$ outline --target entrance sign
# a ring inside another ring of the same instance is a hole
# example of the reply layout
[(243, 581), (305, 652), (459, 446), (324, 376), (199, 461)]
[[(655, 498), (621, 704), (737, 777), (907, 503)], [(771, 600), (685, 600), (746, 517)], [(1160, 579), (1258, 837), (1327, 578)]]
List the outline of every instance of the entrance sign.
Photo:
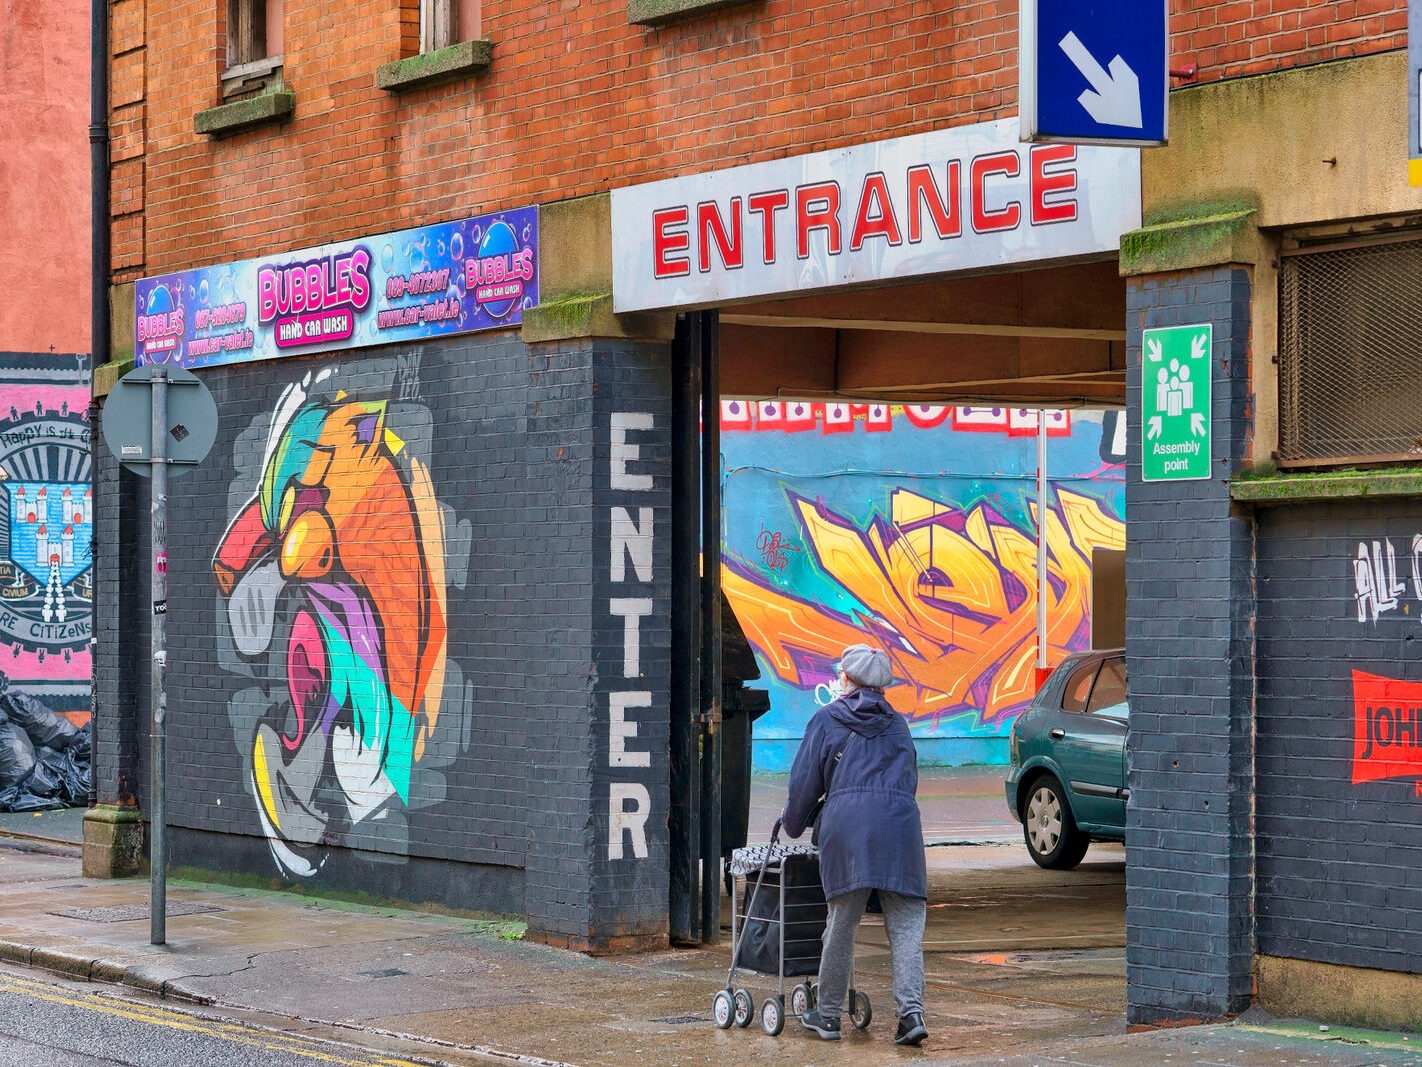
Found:
[(537, 209), (530, 207), (142, 280), (135, 284), (135, 364), (199, 367), (412, 341), (519, 324), (523, 310), (538, 303), (537, 258)]
[(1057, 260), (1116, 251), (1121, 233), (1140, 228), (1140, 155), (1136, 149), (1020, 144), (1013, 118), (612, 190), (614, 310), (618, 312), (712, 305), (728, 301), (987, 267)]
[(1210, 478), (1212, 428), (1211, 413), (1212, 327), (1209, 323), (1144, 330), (1143, 342), (1141, 418), (1143, 431), (1142, 477), (1144, 481), (1194, 480)]
[(1167, 136), (1168, 68), (1167, 0), (1024, 0), (1019, 17), (1020, 122), (1022, 140), (1147, 146), (1165, 144)]

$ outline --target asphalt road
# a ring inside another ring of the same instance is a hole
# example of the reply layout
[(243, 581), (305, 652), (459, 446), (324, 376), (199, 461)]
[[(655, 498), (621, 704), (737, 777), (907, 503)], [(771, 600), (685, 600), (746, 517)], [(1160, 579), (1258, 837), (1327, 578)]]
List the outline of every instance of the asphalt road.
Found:
[(438, 1062), (428, 1059), (411, 1059), (308, 1036), (206, 1016), (79, 986), (44, 980), (14, 970), (0, 969), (0, 1067), (99, 1067), (104, 1064), (143, 1067), (199, 1067), (211, 1064), (235, 1067), (401, 1067)]

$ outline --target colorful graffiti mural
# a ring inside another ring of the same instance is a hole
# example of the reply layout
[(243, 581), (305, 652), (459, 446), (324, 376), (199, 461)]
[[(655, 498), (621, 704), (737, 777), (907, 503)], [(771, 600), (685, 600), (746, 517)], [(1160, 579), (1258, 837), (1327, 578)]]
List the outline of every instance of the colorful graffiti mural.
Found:
[(33, 357), (26, 366), (0, 367), (0, 573), (0, 646), (8, 646), (8, 655), (0, 653), (0, 670), (10, 685), (81, 721), (87, 718), (91, 664), (93, 587), (92, 570), (93, 504), (87, 412), (89, 389), (82, 356), (67, 364), (36, 371)]
[[(756, 724), (756, 739), (798, 739), (843, 647), (864, 640), (884, 648), (895, 665), (895, 682), (886, 694), (922, 739), (1000, 739), (1035, 691), (1037, 590), (1036, 413), (1006, 409), (863, 406), (838, 416), (825, 405), (788, 401), (723, 410), (726, 523), (723, 578), (727, 595), (771, 689), (772, 711)], [(1047, 662), (1089, 645), (1093, 551), (1124, 549), (1124, 474), (1117, 451), (1117, 419), (1101, 413), (1053, 413), (1049, 418), (1049, 498), (1042, 524), (1047, 542)], [(757, 766), (779, 770), (772, 746), (757, 746)], [(978, 748), (968, 759), (980, 761), (991, 748)]]
[[(238, 442), (236, 491), (245, 495), (211, 561), (240, 671), (250, 669), (260, 686), (236, 695), (229, 710), (263, 831), (281, 871), (306, 878), (319, 872), (334, 844), (405, 854), (409, 842), (402, 811), (443, 800), (443, 779), (437, 771), (456, 755), (466, 731), (469, 700), (459, 667), (447, 657), (447, 581), (463, 582), (468, 558), (468, 523), (458, 524), (437, 501), (427, 468), (433, 421), (426, 407), (389, 398), (349, 397), (332, 369), (288, 387), (268, 423)], [(415, 391), (403, 373), (401, 396)]]

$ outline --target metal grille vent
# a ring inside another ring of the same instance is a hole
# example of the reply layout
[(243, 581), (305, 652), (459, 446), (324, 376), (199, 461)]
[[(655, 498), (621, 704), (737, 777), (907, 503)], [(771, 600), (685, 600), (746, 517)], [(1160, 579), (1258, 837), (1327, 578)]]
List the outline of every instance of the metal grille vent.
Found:
[(1422, 247), (1422, 236), (1294, 252), (1283, 257), (1280, 278), (1280, 463), (1301, 466), (1401, 461), (1422, 462)]

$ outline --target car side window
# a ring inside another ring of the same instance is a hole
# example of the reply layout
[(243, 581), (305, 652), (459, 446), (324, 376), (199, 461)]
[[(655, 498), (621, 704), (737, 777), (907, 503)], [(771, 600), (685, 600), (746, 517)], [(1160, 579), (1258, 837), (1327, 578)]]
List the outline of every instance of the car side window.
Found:
[(1077, 669), (1068, 679), (1063, 694), (1062, 707), (1064, 711), (1081, 712), (1086, 710), (1088, 702), (1099, 665), (1097, 662), (1090, 662)]
[(1127, 698), (1125, 664), (1123, 659), (1110, 659), (1102, 663), (1100, 670), (1090, 694), (1087, 711), (1093, 713), (1125, 702)]

